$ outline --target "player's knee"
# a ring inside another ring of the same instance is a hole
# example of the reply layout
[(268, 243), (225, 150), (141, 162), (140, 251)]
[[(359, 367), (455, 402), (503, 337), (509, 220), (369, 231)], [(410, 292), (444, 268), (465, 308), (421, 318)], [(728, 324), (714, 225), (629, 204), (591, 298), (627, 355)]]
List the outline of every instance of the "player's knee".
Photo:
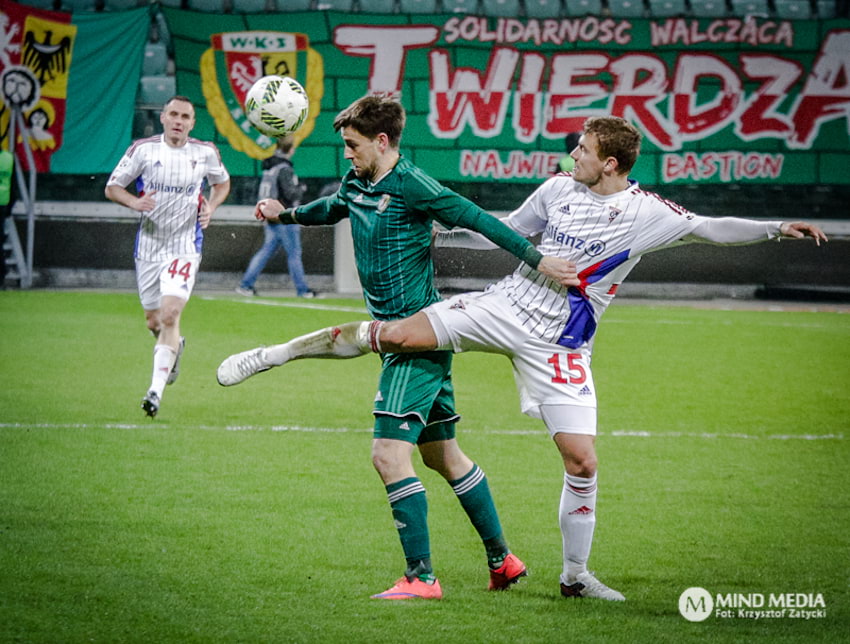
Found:
[(460, 448), (455, 439), (445, 439), (420, 444), (419, 449), (424, 465), (440, 474), (448, 481), (460, 479), (471, 471), (474, 466), (473, 462)]
[(378, 340), (383, 350), (393, 352), (399, 352), (405, 348), (407, 338), (403, 325), (399, 322), (386, 322), (380, 326), (378, 333)]
[(385, 323), (380, 327), (378, 338), (384, 350), (392, 352), (412, 352), (432, 350), (436, 345), (427, 334), (423, 333), (417, 321), (413, 318)]
[(160, 324), (164, 327), (173, 327), (178, 323), (180, 316), (181, 310), (179, 307), (165, 306), (160, 310)]
[(448, 481), (452, 481), (461, 477), (467, 472), (461, 470), (456, 463), (442, 458), (426, 457), (423, 454), (423, 464), (430, 469), (436, 472)]
[(445, 470), (446, 464), (443, 458), (425, 451), (420, 450), (423, 464), (430, 469), (441, 473)]
[[(554, 431), (553, 438), (562, 458), (566, 472), (571, 475), (586, 478), (592, 477), (596, 472), (598, 464), (593, 435), (581, 434), (563, 431)], [(548, 427), (554, 426), (551, 417), (547, 422)], [(544, 419), (547, 416), (544, 410)]]
[(595, 453), (580, 455), (574, 455), (570, 458), (565, 458), (565, 469), (570, 475), (585, 478), (592, 478), (597, 472), (598, 461)]
[(373, 466), (380, 475), (385, 478), (385, 475), (389, 474), (391, 469), (394, 465), (394, 461), (391, 455), (388, 451), (381, 448), (381, 446), (376, 444), (377, 445), (373, 445), (371, 457)]

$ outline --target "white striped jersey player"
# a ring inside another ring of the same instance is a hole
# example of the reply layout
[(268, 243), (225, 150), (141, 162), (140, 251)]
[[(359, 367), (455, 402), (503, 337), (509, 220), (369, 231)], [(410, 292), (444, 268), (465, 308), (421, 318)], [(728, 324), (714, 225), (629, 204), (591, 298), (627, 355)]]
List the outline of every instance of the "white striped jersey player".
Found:
[[(680, 206), (639, 188), (636, 182), (630, 181), (628, 189), (606, 196), (599, 195), (567, 173), (562, 173), (546, 181), (516, 210), (502, 221), (525, 237), (542, 234), (537, 248), (545, 255), (554, 255), (576, 262), (581, 286), (566, 288), (553, 282), (526, 264), (521, 264), (515, 272), (489, 288), (500, 289), (508, 298), (517, 317), (530, 334), (547, 342), (573, 349), (590, 349), (599, 318), (613, 299), (618, 287), (646, 252), (681, 243), (700, 241), (723, 243), (744, 243), (779, 237), (780, 222), (761, 222), (731, 218), (712, 218), (696, 215)], [(437, 236), (437, 245), (482, 248), (495, 248), (487, 240), (467, 231), (451, 231)]]
[[(702, 241), (725, 244), (754, 242), (784, 235), (795, 237), (812, 236), (818, 243), (826, 238), (818, 227), (804, 222), (763, 222), (734, 218), (705, 218), (640, 189), (626, 177), (639, 153), (640, 133), (621, 118), (595, 117), (588, 119), (571, 157), (575, 160), (574, 173), (557, 175), (538, 188), (506, 221), (507, 225), (525, 236), (541, 234), (538, 250), (545, 255), (555, 255), (576, 264), (578, 285), (563, 289), (524, 265), (483, 292), (459, 295), (423, 309), (435, 337), (419, 341), (426, 348), (487, 351), (502, 354), (510, 358), (523, 412), (543, 420), (563, 459), (565, 472), (558, 514), (563, 546), (563, 564), (559, 589), (564, 597), (593, 597), (615, 601), (625, 600), (624, 595), (600, 582), (587, 568), (595, 528), (598, 481), (594, 437), (597, 432), (596, 396), (591, 369), (591, 351), (598, 320), (615, 296), (617, 288), (644, 253), (679, 243)], [(486, 248), (464, 233), (437, 236), (440, 244)], [(393, 328), (392, 338), (403, 335)]]
[[(680, 243), (703, 240), (720, 243), (752, 242), (778, 236), (781, 222), (761, 222), (731, 218), (714, 219), (697, 215), (645, 191), (632, 181), (625, 190), (602, 196), (565, 173), (547, 180), (516, 210), (502, 221), (523, 236), (542, 235), (537, 247), (544, 255), (558, 256), (576, 262), (581, 285), (564, 288), (523, 263), (513, 273), (479, 293), (460, 294), (425, 309), (441, 350), (498, 352), (511, 359), (523, 413), (542, 419), (553, 406), (570, 405), (571, 412), (546, 421), (549, 432), (561, 431), (583, 434), (596, 434), (596, 394), (590, 365), (593, 340), (600, 316), (614, 298), (617, 288), (645, 252)], [(489, 241), (469, 231), (457, 230), (437, 235), (437, 245), (473, 248), (493, 248)]]
[(198, 213), (203, 193), (208, 184), (218, 184), (229, 180), (229, 175), (221, 160), (217, 147), (212, 143), (190, 138), (181, 147), (171, 147), (164, 140), (163, 134), (135, 141), (126, 152), (108, 180), (107, 185), (127, 186), (135, 180), (136, 193), (140, 195), (156, 192), (156, 205), (151, 211), (140, 213), (140, 222), (136, 237), (134, 255), (137, 260), (158, 261), (201, 253), (203, 232), (198, 221)]

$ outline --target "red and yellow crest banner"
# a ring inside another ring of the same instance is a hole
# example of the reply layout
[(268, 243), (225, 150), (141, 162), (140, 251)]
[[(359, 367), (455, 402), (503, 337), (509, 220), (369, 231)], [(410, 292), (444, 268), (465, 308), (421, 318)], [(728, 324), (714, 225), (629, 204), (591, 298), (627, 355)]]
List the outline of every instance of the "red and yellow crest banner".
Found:
[(19, 127), (15, 127), (15, 143), (18, 157), (26, 167), (26, 156), (23, 149), (25, 135), (33, 153), (35, 168), (39, 173), (49, 171), (51, 155), (61, 146), (65, 122), (68, 80), (77, 28), (70, 23), (70, 14), (40, 10), (4, 0), (0, 0), (0, 113), (0, 148), (9, 150), (13, 145), (9, 138), (12, 113), (19, 110), (26, 126), (26, 135)]

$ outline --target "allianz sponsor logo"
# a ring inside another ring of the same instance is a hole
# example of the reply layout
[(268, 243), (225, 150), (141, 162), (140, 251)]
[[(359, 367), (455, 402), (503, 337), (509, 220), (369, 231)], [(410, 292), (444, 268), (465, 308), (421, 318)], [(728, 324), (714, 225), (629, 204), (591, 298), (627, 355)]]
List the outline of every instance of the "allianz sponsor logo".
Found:
[(692, 587), (684, 591), (679, 597), (679, 612), (686, 619), (693, 622), (701, 622), (712, 616), (719, 619), (820, 619), (826, 617), (826, 604), (822, 593), (787, 592), (783, 593), (711, 593), (704, 588)]
[(187, 186), (179, 186), (169, 185), (159, 182), (153, 182), (145, 188), (149, 191), (154, 191), (171, 194), (182, 194), (191, 195), (195, 192), (196, 188), (195, 184), (191, 184)]
[(605, 251), (606, 243), (602, 240), (597, 239), (593, 240), (587, 240), (558, 230), (554, 225), (551, 224), (546, 227), (546, 234), (551, 237), (554, 241), (561, 244), (566, 247), (581, 251), (591, 257), (599, 255)]

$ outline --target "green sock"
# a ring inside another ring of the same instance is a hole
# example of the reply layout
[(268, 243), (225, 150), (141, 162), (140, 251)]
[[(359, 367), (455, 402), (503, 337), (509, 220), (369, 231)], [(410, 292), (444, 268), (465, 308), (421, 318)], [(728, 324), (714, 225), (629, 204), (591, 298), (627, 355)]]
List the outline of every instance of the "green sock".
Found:
[(499, 567), (509, 552), (502, 530), (485, 474), (476, 464), (466, 475), (455, 481), (449, 482), (466, 512), (481, 538), (486, 550), (489, 566), (494, 569)]
[(408, 578), (419, 577), (424, 580), (433, 579), (433, 572), (430, 559), (430, 543), (427, 522), (427, 501), (424, 487), (418, 478), (411, 477), (386, 486), (387, 493), (396, 527), (397, 528), (407, 563), (407, 569), (405, 573)]

